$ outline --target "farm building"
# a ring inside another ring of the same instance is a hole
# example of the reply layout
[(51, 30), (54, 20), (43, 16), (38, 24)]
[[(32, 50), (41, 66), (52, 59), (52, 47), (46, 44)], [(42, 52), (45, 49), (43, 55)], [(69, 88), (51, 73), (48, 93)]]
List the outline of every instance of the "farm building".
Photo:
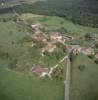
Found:
[(81, 47), (80, 49), (79, 47), (79, 52), (80, 52), (86, 55), (94, 55), (95, 53), (93, 48), (91, 48)]
[(31, 71), (37, 75), (39, 75), (41, 77), (49, 76), (50, 78), (50, 73), (49, 75), (50, 69), (49, 68), (45, 68), (41, 67), (37, 66), (39, 67), (32, 67)]

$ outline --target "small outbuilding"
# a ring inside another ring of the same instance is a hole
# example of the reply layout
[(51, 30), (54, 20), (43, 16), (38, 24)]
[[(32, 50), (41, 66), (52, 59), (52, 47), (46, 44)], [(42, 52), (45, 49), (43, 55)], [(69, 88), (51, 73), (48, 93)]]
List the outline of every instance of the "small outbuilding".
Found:
[(37, 75), (41, 76), (39, 77), (43, 77), (47, 76), (51, 77), (49, 73), (50, 71), (50, 69), (48, 68), (39, 67), (35, 66), (37, 67), (32, 67), (31, 71)]

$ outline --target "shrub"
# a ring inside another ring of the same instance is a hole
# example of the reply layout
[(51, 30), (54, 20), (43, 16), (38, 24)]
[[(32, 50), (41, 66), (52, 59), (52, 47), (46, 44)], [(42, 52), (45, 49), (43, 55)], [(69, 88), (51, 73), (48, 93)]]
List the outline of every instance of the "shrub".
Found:
[(95, 59), (94, 63), (95, 62), (97, 65), (98, 63), (98, 59)]
[(79, 65), (78, 68), (80, 71), (84, 71), (85, 67), (85, 65)]
[(9, 67), (10, 69), (14, 69), (18, 66), (16, 66), (17, 62), (17, 59), (13, 58), (10, 58), (9, 61)]

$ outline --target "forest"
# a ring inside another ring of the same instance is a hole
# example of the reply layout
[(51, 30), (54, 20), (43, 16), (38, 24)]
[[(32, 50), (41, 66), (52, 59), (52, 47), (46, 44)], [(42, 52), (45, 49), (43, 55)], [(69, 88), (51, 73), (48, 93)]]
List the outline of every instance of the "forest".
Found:
[(0, 7), (0, 14), (3, 13), (10, 13), (12, 12), (13, 14), (13, 10), (20, 14), (23, 13), (30, 12), (28, 13), (33, 13), (37, 14), (46, 15), (52, 16), (53, 15), (63, 17), (67, 19), (67, 20), (71, 20), (74, 23), (82, 25), (94, 27), (98, 27), (98, 0), (45, 0), (47, 1), (43, 0), (45, 1), (38, 1), (34, 3), (30, 4), (28, 4), (22, 1), (22, 4), (20, 5), (18, 5), (10, 7), (5, 7), (5, 8)]

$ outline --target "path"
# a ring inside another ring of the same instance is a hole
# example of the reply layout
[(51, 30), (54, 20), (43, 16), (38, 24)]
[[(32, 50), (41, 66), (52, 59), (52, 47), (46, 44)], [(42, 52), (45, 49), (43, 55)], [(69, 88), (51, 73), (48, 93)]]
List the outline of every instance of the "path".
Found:
[(50, 76), (52, 74), (54, 69), (56, 69), (59, 65), (61, 63), (68, 57), (66, 56), (65, 56), (59, 61), (60, 62), (55, 65), (56, 66), (51, 67), (50, 74), (49, 72)]

